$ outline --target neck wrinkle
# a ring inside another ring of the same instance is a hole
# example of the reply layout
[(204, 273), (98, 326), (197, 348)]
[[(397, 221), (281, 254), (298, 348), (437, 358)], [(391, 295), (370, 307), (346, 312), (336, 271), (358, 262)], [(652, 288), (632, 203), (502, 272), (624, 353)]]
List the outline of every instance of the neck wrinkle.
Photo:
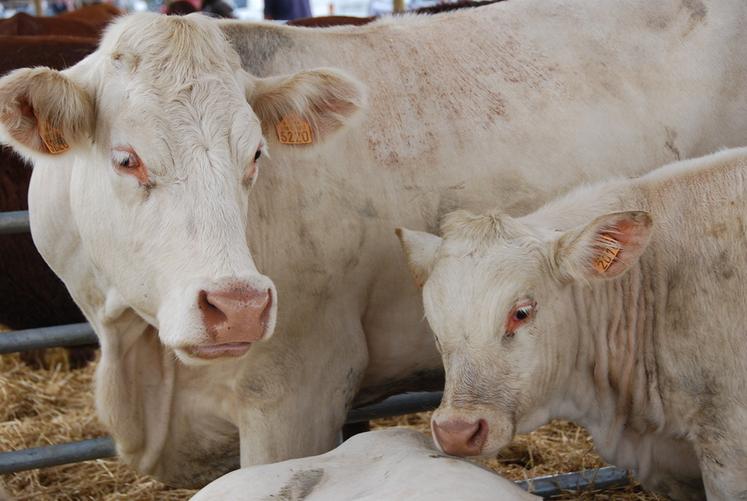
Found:
[(571, 292), (571, 302), (578, 338), (578, 345), (574, 367), (569, 379), (569, 395), (577, 414), (574, 419), (590, 430), (600, 451), (605, 455), (613, 457), (624, 434), (640, 434), (660, 431), (665, 425), (663, 405), (660, 397), (655, 346), (657, 338), (664, 327), (667, 286), (656, 266), (656, 254), (651, 252), (619, 279), (592, 283), (591, 287), (584, 285), (573, 285)]

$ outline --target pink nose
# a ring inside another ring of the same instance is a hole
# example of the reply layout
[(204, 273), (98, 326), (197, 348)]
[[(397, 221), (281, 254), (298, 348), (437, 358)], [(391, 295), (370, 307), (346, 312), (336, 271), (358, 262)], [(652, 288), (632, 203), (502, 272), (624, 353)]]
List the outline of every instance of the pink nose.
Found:
[(450, 420), (440, 423), (434, 420), (432, 424), (433, 433), (442, 450), (448, 454), (459, 456), (478, 456), (480, 453), (487, 439), (488, 431), (488, 426), (485, 420), (481, 419), (475, 422), (469, 422), (457, 419), (455, 420)]
[(198, 305), (201, 311), (204, 324), (211, 341), (217, 344), (240, 343), (251, 343), (259, 340), (264, 336), (272, 304), (271, 290), (258, 290), (246, 285), (239, 285), (229, 289), (214, 291), (200, 291), (198, 297)]

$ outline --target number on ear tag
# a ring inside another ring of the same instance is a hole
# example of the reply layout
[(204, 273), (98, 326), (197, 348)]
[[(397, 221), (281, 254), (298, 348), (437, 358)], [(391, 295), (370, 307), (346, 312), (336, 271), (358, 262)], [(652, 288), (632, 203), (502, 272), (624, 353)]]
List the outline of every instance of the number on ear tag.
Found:
[(48, 121), (39, 122), (39, 132), (43, 143), (46, 147), (50, 154), (57, 155), (66, 152), (70, 147), (65, 140), (61, 130), (54, 127), (50, 127)]
[(594, 264), (595, 269), (600, 273), (605, 273), (616, 259), (621, 250), (619, 242), (613, 238), (607, 235), (601, 235), (601, 239), (609, 243), (609, 246), (605, 246), (603, 251), (600, 255), (596, 257)]
[(309, 123), (298, 115), (288, 115), (276, 124), (276, 130), (279, 142), (283, 144), (296, 145), (302, 145), (313, 143), (312, 130)]

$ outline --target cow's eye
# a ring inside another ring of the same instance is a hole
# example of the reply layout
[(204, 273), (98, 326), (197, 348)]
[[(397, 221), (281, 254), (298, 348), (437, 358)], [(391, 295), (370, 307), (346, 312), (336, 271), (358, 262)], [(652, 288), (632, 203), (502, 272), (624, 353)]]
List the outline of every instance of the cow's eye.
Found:
[(140, 167), (141, 163), (139, 157), (135, 153), (131, 151), (121, 150), (112, 150), (112, 160), (115, 166), (121, 169), (136, 169)]
[(527, 305), (516, 309), (514, 315), (514, 319), (518, 321), (523, 321), (529, 317), (533, 309), (532, 305)]
[(130, 175), (136, 178), (141, 185), (146, 186), (152, 186), (147, 169), (135, 151), (130, 146), (120, 146), (113, 149), (111, 154), (112, 164), (114, 168), (118, 173), (123, 174)]
[(536, 310), (536, 303), (532, 301), (525, 301), (515, 306), (510, 312), (506, 321), (505, 330), (505, 335), (510, 338), (515, 334), (516, 330), (534, 314)]
[(255, 153), (254, 160), (255, 162), (258, 161), (262, 154), (262, 153), (261, 149), (257, 149), (257, 150)]

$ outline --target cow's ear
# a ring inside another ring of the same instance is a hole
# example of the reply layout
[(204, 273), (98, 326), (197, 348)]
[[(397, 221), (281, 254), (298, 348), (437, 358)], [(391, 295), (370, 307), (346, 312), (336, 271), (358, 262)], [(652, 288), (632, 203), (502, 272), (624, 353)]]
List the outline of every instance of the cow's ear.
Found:
[(438, 250), (442, 242), (441, 238), (429, 233), (397, 228), (395, 231), (399, 239), (410, 269), (417, 287), (422, 287), (425, 283), (433, 268)]
[(44, 67), (19, 69), (0, 79), (0, 141), (8, 144), (21, 153), (32, 158), (39, 155), (57, 155), (65, 153), (73, 146), (93, 135), (94, 122), (94, 99), (87, 91), (60, 72)]
[(607, 214), (597, 218), (588, 225), (565, 232), (554, 244), (555, 262), (561, 277), (572, 280), (609, 279), (618, 277), (637, 261), (648, 245), (652, 229), (652, 220), (648, 213), (640, 211), (631, 211)]
[(281, 144), (298, 145), (308, 145), (324, 141), (327, 137), (347, 124), (364, 105), (365, 97), (362, 84), (337, 70), (327, 69), (317, 69), (297, 73), (293, 75), (255, 79), (250, 82), (248, 90), (248, 99), (255, 113), (259, 117), (266, 137), (273, 138)]

